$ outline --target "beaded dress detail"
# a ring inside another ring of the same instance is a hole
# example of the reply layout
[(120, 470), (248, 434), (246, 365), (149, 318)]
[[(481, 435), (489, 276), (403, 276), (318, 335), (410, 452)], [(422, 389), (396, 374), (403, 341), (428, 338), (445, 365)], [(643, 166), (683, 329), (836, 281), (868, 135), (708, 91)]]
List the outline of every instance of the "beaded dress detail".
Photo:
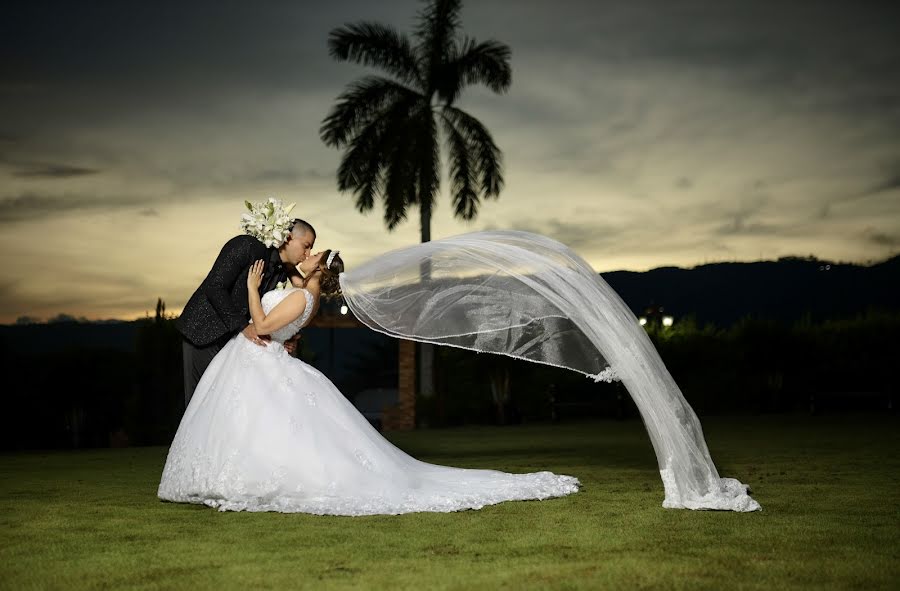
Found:
[(265, 293), (262, 297), (261, 301), (262, 307), (267, 316), (279, 303), (289, 295), (299, 290), (302, 291), (306, 299), (306, 305), (302, 314), (290, 323), (283, 327), (275, 331), (270, 335), (272, 340), (282, 344), (296, 334), (308, 321), (312, 314), (314, 307), (314, 299), (311, 293), (304, 288), (289, 288), (282, 290), (275, 290)]
[[(201, 379), (171, 445), (158, 490), (160, 500), (204, 504), (225, 511), (272, 511), (355, 516), (420, 512), (447, 512), (479, 508), (506, 501), (561, 497), (578, 491), (579, 479), (545, 471), (517, 475), (493, 470), (454, 468), (417, 461), (381, 436), (322, 372), (287, 354), (282, 344), (308, 322), (314, 307), (314, 298), (305, 288), (306, 305), (301, 316), (271, 335), (273, 339), (265, 348), (254, 344), (239, 333), (216, 355)], [(261, 301), (267, 314), (296, 289), (269, 291)]]

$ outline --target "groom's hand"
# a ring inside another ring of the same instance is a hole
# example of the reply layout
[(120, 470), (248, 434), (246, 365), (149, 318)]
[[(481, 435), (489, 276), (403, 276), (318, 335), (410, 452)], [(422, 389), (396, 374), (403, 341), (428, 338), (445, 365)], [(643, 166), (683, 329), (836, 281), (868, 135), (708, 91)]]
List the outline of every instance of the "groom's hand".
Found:
[(268, 338), (258, 335), (258, 334), (254, 325), (253, 324), (249, 324), (243, 329), (242, 333), (246, 338), (258, 345), (262, 346), (266, 346), (265, 340)]
[(284, 347), (288, 354), (292, 356), (294, 355), (297, 347), (302, 334), (298, 333), (292, 337), (284, 342)]

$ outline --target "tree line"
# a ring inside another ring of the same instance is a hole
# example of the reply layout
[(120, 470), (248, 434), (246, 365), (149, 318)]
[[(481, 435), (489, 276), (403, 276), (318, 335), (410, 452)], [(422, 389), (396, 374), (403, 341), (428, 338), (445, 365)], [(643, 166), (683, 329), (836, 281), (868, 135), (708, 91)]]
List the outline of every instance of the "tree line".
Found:
[[(802, 413), (816, 414), (861, 411), (892, 412), (897, 394), (897, 379), (892, 370), (900, 354), (900, 313), (872, 311), (858, 316), (820, 321), (805, 319), (792, 323), (749, 317), (725, 329), (684, 318), (670, 327), (648, 324), (648, 332), (687, 400), (701, 416), (712, 414)], [(183, 412), (181, 337), (160, 301), (155, 316), (139, 322), (133, 351), (72, 345), (59, 350), (21, 350), (7, 339), (1, 344), (5, 377), (2, 449), (70, 448), (169, 444)], [(420, 427), (437, 427), (476, 423), (507, 424), (528, 421), (569, 421), (584, 417), (615, 419), (636, 418), (637, 412), (622, 384), (598, 384), (573, 372), (488, 354), (479, 354), (448, 347), (437, 347), (435, 393), (417, 400), (417, 421)], [(349, 397), (366, 388), (389, 386), (396, 377), (396, 348), (389, 340), (356, 359), (351, 376), (338, 385)], [(309, 361), (310, 351), (300, 353)]]

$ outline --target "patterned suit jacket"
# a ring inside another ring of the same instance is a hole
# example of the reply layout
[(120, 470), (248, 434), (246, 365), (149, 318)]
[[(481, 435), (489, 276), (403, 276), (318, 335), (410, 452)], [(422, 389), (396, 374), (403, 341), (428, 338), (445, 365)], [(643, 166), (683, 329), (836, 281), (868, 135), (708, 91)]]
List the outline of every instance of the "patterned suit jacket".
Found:
[(260, 241), (250, 235), (241, 235), (231, 239), (224, 245), (208, 275), (190, 298), (176, 324), (183, 337), (200, 348), (219, 340), (225, 340), (246, 327), (250, 319), (246, 284), (247, 274), (252, 263), (259, 259), (266, 260), (266, 265), (260, 289), (261, 295), (275, 288), (278, 283), (288, 279), (276, 248), (268, 248)]

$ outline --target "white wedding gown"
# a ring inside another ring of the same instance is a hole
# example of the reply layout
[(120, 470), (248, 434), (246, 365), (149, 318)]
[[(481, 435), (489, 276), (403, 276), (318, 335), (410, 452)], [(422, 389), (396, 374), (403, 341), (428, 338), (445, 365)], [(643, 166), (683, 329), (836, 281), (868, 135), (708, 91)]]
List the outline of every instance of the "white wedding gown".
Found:
[[(276, 332), (267, 347), (259, 347), (238, 333), (214, 358), (199, 383), (171, 445), (158, 490), (160, 500), (204, 504), (225, 511), (272, 511), (355, 516), (420, 512), (447, 512), (479, 508), (506, 501), (561, 497), (578, 491), (579, 479), (546, 471), (526, 474), (440, 466), (418, 461), (384, 439), (321, 372), (286, 353), (282, 343), (308, 322), (313, 306), (312, 294), (303, 289), (308, 303), (302, 316)], [(267, 314), (294, 288), (267, 292), (261, 300)]]

